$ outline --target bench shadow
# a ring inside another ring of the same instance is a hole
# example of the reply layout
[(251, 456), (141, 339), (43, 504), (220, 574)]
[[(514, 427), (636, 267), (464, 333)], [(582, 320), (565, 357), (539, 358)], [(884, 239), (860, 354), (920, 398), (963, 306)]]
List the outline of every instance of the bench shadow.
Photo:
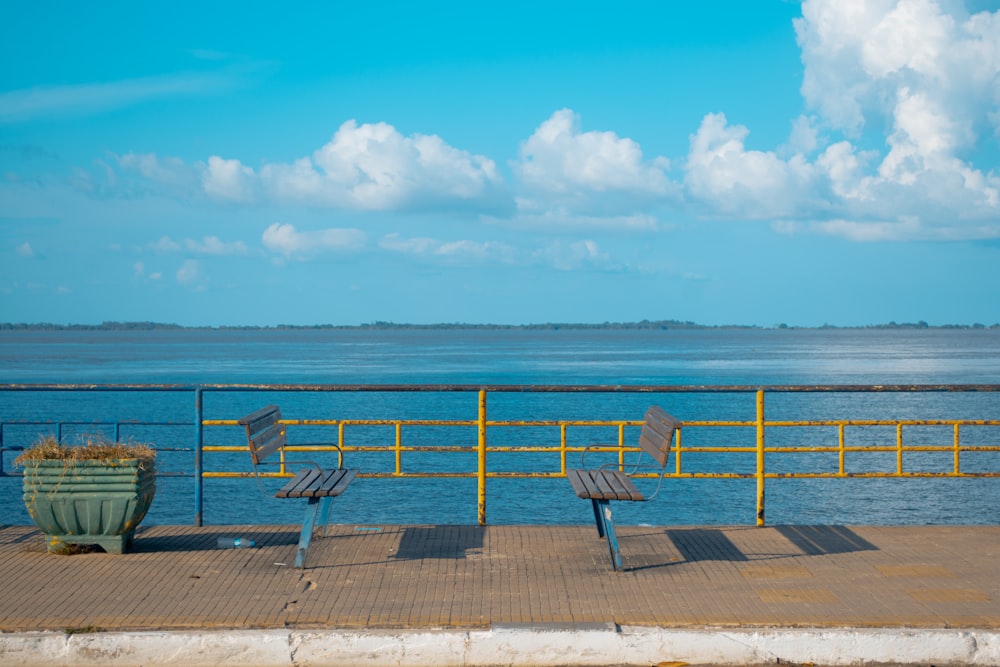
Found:
[(270, 546), (297, 545), (299, 538), (299, 530), (257, 530), (244, 528), (236, 531), (222, 529), (191, 534), (161, 535), (140, 532), (135, 537), (131, 551), (135, 553), (164, 552), (213, 551), (220, 549), (217, 541), (221, 538), (238, 538), (252, 540), (257, 547)]
[[(619, 538), (623, 548), (624, 571), (635, 572), (694, 562), (717, 561), (741, 562), (749, 560), (721, 529), (703, 528), (680, 529), (680, 528), (641, 533), (633, 533)], [(670, 541), (677, 554), (663, 552), (662, 538), (665, 534)], [(632, 552), (637, 545), (628, 543), (637, 541), (641, 542), (651, 538), (653, 540), (644, 544), (646, 548), (644, 552)]]
[[(655, 558), (650, 554), (635, 554), (631, 556), (625, 551), (625, 571), (637, 571), (659, 568), (684, 563), (715, 561), (739, 563), (762, 559), (758, 553), (749, 558), (725, 533), (734, 529), (692, 528), (666, 529), (664, 532), (678, 552), (679, 558), (666, 560), (662, 557)], [(845, 526), (831, 525), (784, 525), (772, 527), (806, 556), (817, 556), (879, 550), (876, 546)], [(766, 558), (784, 558), (795, 557), (793, 553), (773, 554)], [(625, 541), (635, 538), (649, 537), (649, 534), (637, 534), (624, 538)]]
[(479, 526), (453, 525), (436, 525), (434, 526), (413, 526), (404, 528), (397, 551), (392, 558), (399, 560), (434, 559), (464, 559), (472, 552), (480, 552), (484, 541), (484, 529)]
[(806, 555), (823, 555), (849, 553), (861, 551), (874, 551), (879, 549), (847, 527), (832, 525), (785, 525), (776, 527), (777, 531), (796, 546)]
[(747, 556), (728, 538), (722, 530), (716, 529), (697, 528), (695, 529), (667, 529), (666, 534), (680, 553), (685, 562), (718, 561), (743, 562), (748, 560)]

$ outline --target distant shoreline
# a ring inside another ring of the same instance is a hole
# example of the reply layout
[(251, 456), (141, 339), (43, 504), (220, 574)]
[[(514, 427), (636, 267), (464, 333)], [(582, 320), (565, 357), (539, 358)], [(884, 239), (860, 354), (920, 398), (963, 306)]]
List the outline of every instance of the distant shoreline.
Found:
[(9, 323), (0, 323), (0, 331), (160, 331), (193, 330), (245, 331), (302, 330), (341, 330), (352, 331), (375, 330), (615, 330), (870, 330), (910, 330), (933, 329), (956, 330), (1000, 329), (1000, 322), (991, 325), (975, 324), (958, 324), (930, 325), (923, 321), (912, 323), (890, 323), (859, 326), (842, 326), (826, 324), (819, 326), (796, 326), (781, 324), (768, 327), (755, 325), (705, 325), (688, 321), (666, 320), (643, 320), (638, 322), (570, 323), (520, 324), (516, 325), (498, 324), (443, 323), (433, 324), (411, 324), (379, 321), (356, 325), (336, 325), (330, 324), (298, 325), (282, 324), (267, 326), (252, 325), (238, 326), (186, 326), (170, 323), (148, 322), (119, 322), (109, 321), (97, 324)]

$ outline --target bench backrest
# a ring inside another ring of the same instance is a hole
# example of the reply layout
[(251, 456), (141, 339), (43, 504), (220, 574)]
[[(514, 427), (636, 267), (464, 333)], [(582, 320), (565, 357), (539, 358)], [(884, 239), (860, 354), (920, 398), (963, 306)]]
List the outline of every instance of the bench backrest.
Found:
[(269, 405), (240, 419), (238, 423), (245, 426), (250, 452), (254, 465), (258, 465), (274, 452), (286, 445), (286, 426), (279, 423), (281, 419), (280, 407), (273, 405)]
[(675, 431), (681, 428), (682, 422), (667, 413), (657, 406), (651, 406), (645, 416), (639, 443), (643, 450), (657, 460), (661, 467), (665, 467), (667, 462)]

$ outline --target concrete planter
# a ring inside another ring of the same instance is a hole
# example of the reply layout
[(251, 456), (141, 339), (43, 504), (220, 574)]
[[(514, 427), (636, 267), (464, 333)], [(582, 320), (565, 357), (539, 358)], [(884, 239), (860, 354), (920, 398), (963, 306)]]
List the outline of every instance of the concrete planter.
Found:
[(24, 463), (23, 497), (30, 516), (45, 534), (49, 552), (64, 552), (67, 545), (98, 545), (107, 552), (119, 554), (129, 550), (132, 546), (135, 529), (146, 514), (152, 502), (155, 491), (155, 473), (153, 464), (132, 459), (107, 460), (49, 460), (29, 461)]

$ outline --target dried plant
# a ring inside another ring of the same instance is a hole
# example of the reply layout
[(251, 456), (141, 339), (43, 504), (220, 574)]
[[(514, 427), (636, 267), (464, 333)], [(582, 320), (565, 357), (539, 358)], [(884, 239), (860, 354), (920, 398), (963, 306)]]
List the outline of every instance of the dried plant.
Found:
[(67, 462), (78, 461), (109, 461), (123, 459), (137, 459), (141, 467), (153, 464), (156, 453), (154, 449), (146, 444), (131, 442), (116, 442), (101, 436), (87, 436), (80, 445), (64, 445), (50, 435), (43, 437), (14, 460), (14, 464), (21, 466), (28, 462), (47, 460), (59, 460)]

